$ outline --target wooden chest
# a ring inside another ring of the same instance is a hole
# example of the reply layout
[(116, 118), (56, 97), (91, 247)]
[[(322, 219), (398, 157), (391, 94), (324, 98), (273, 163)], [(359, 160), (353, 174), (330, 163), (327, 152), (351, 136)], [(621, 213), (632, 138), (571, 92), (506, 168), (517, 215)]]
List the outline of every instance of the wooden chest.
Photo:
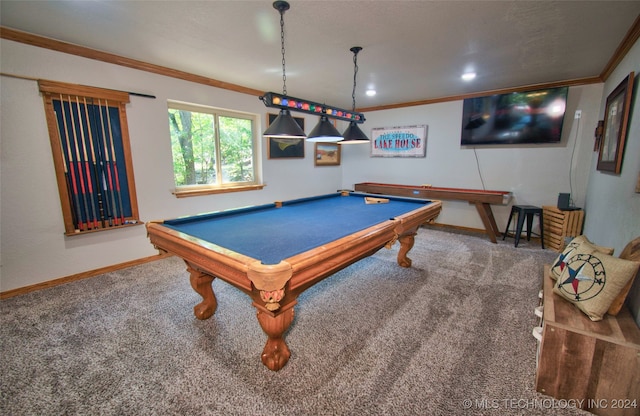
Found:
[(536, 391), (560, 399), (573, 399), (581, 402), (584, 409), (598, 415), (640, 415), (640, 331), (626, 306), (616, 316), (606, 315), (601, 322), (593, 322), (572, 304), (552, 292), (554, 282), (549, 276), (549, 267), (545, 266), (543, 301), (543, 321), (542, 339), (539, 346), (536, 379)]

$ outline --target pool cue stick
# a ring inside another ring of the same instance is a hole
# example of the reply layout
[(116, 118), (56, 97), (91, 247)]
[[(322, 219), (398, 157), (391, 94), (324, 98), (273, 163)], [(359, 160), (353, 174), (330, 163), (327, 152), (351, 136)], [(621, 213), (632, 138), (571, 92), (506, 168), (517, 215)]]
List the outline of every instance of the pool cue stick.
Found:
[(86, 216), (86, 224), (88, 229), (92, 228), (90, 220), (90, 215), (89, 211), (84, 178), (82, 170), (82, 166), (81, 155), (79, 148), (78, 142), (79, 138), (76, 130), (75, 119), (73, 113), (72, 103), (70, 94), (68, 96), (69, 108), (71, 120), (72, 131), (73, 133), (75, 150), (77, 161), (78, 172), (78, 176), (80, 180), (80, 188), (84, 205), (84, 209)]
[(109, 150), (109, 145), (111, 133), (110, 120), (109, 109), (107, 100), (105, 100), (105, 108), (106, 124), (108, 129), (104, 137), (104, 142), (106, 159), (107, 173), (108, 183), (111, 197), (111, 201), (114, 220), (115, 225), (120, 225), (119, 222), (118, 208), (116, 200), (115, 183), (115, 176), (111, 162), (111, 158)]
[[(66, 185), (68, 191), (67, 193), (69, 201), (70, 207), (72, 207), (71, 213), (72, 215), (72, 222), (74, 225), (78, 224), (78, 216), (77, 212), (78, 206), (74, 203), (72, 193), (73, 195), (73, 190), (64, 150), (61, 147), (61, 154), (63, 163), (63, 167)], [(62, 146), (63, 141), (58, 120), (58, 113), (54, 110), (56, 120), (55, 121), (58, 137)], [(79, 228), (76, 228), (76, 232), (80, 230)]]
[(110, 183), (111, 178), (110, 171), (110, 167), (108, 161), (108, 155), (106, 152), (107, 147), (106, 142), (106, 137), (105, 123), (103, 117), (101, 99), (98, 100), (99, 105), (100, 121), (102, 133), (102, 145), (100, 149), (102, 156), (102, 174), (103, 188), (105, 192), (108, 212), (109, 226), (113, 225), (115, 199), (113, 199), (113, 192), (110, 192), (111, 188)]
[[(91, 208), (93, 224), (93, 228), (96, 229), (99, 227), (94, 197), (93, 184), (93, 180), (91, 175), (88, 156), (87, 152), (86, 137), (83, 129), (90, 127), (88, 123), (85, 127), (83, 124), (81, 116), (82, 112), (80, 106), (79, 98), (80, 97), (76, 96), (76, 105), (78, 113), (79, 125), (82, 140), (82, 144), (83, 156), (84, 160), (83, 162), (85, 170), (87, 181), (88, 198), (89, 198)], [(85, 106), (85, 115), (87, 110)]]
[(73, 191), (75, 202), (77, 214), (78, 227), (80, 230), (84, 230), (84, 225), (82, 217), (82, 211), (79, 198), (78, 193), (77, 179), (75, 175), (75, 171), (73, 161), (73, 155), (72, 153), (68, 127), (66, 119), (66, 114), (64, 108), (64, 102), (62, 94), (60, 94), (60, 99), (62, 115), (68, 154), (69, 168), (71, 173), (71, 177), (73, 185)]
[(104, 158), (103, 142), (105, 134), (101, 109), (100, 100), (98, 100), (98, 105), (99, 121), (96, 121), (100, 127), (97, 132), (96, 137), (96, 153), (100, 170), (100, 183), (104, 198), (103, 199), (104, 204), (103, 208), (105, 212), (105, 218), (108, 220), (107, 225), (112, 226), (111, 211), (109, 200), (108, 189), (106, 183), (105, 165)]
[(98, 209), (100, 221), (102, 228), (105, 228), (105, 223), (104, 210), (101, 191), (100, 190), (99, 177), (100, 179), (98, 167), (96, 161), (95, 150), (94, 146), (93, 137), (89, 116), (88, 105), (85, 97), (83, 97), (85, 109), (86, 121), (88, 127), (88, 131), (90, 147), (93, 169), (96, 182), (96, 187), (95, 185), (97, 199), (98, 203)]
[(106, 225), (110, 227), (114, 225), (113, 222), (113, 218), (112, 211), (109, 199), (109, 194), (105, 171), (104, 162), (101, 161), (100, 164), (101, 167), (100, 182), (102, 186), (103, 193), (105, 196), (104, 200), (105, 204), (105, 217)]
[[(121, 193), (117, 163), (113, 137), (111, 124), (110, 117), (107, 118), (108, 122), (109, 134), (111, 150), (113, 167), (115, 180), (116, 192), (118, 199), (120, 214), (120, 222), (122, 226), (124, 223), (124, 210)], [(108, 113), (108, 102), (109, 101), (105, 100), (107, 111)]]

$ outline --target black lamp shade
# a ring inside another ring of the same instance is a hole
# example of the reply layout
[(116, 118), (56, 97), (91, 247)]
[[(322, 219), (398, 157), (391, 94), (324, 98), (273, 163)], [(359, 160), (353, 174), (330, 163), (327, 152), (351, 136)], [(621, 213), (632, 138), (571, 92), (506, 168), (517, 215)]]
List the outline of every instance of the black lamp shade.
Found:
[(268, 127), (263, 134), (264, 137), (291, 138), (299, 138), (303, 139), (307, 137), (302, 129), (291, 115), (289, 110), (282, 109), (277, 117)]
[(306, 140), (312, 142), (334, 142), (341, 141), (343, 138), (339, 132), (329, 120), (327, 116), (322, 115), (319, 122), (309, 134)]
[(362, 131), (359, 127), (357, 123), (352, 121), (348, 127), (345, 131), (343, 135), (343, 140), (338, 143), (342, 144), (365, 144), (370, 142), (369, 138)]

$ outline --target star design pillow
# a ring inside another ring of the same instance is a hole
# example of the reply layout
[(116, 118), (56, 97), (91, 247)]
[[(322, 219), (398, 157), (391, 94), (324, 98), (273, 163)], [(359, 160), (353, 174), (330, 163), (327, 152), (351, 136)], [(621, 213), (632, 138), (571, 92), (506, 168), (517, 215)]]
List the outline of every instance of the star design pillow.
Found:
[(580, 235), (572, 240), (565, 248), (561, 254), (555, 259), (551, 266), (550, 272), (550, 276), (553, 280), (557, 280), (565, 269), (567, 259), (575, 252), (579, 251), (582, 244), (585, 243), (589, 245), (587, 248), (594, 248), (598, 251), (609, 255), (613, 255), (614, 249), (612, 248), (598, 246), (590, 242), (586, 236)]
[(565, 265), (554, 286), (553, 291), (575, 305), (593, 321), (598, 321), (602, 319), (614, 300), (625, 286), (629, 280), (635, 277), (640, 267), (640, 263), (628, 260), (620, 259), (598, 251), (593, 245), (583, 242), (564, 258)]

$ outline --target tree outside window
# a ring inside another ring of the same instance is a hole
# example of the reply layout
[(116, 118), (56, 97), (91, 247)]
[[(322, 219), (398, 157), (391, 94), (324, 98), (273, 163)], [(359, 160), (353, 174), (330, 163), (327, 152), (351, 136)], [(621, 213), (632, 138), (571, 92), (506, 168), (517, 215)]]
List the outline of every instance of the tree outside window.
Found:
[(257, 184), (256, 165), (256, 135), (254, 129), (256, 116), (182, 103), (170, 102), (168, 112), (172, 149), (175, 184), (178, 190), (199, 187), (219, 188)]

